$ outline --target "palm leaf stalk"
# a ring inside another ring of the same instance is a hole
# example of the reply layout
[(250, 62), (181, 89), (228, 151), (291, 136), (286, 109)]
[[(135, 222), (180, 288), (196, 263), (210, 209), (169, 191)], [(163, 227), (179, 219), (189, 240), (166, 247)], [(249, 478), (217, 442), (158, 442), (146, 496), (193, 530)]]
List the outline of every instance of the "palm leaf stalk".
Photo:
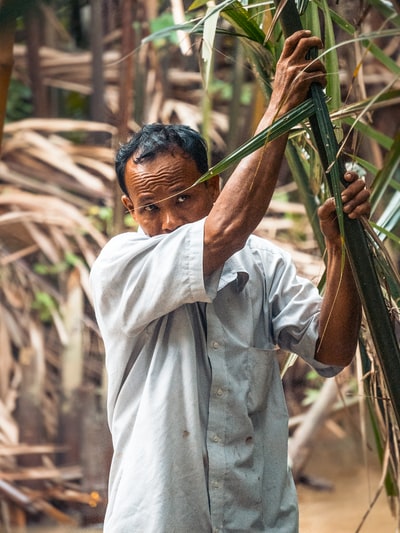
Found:
[(220, 174), (232, 165), (258, 149), (264, 146), (266, 142), (272, 141), (291, 129), (297, 125), (299, 121), (304, 120), (312, 114), (314, 110), (314, 105), (312, 99), (308, 99), (294, 109), (283, 115), (269, 126), (260, 132), (238, 148), (234, 153), (230, 154), (213, 166), (194, 183), (193, 187), (205, 181), (218, 174)]
[[(385, 379), (397, 423), (400, 427), (400, 388), (398, 384), (398, 377), (400, 373), (400, 350), (375, 268), (369, 245), (360, 220), (350, 220), (343, 212), (341, 208), (340, 192), (344, 184), (343, 177), (345, 170), (345, 165), (340, 153), (338, 145), (331, 121), (322, 87), (318, 84), (312, 84), (310, 94), (315, 106), (315, 113), (309, 117), (312, 130), (331, 193), (335, 196), (339, 221), (344, 239), (344, 244), (357, 286), (371, 334)], [(281, 9), (280, 20), (283, 31), (286, 37), (298, 30), (302, 29), (302, 23), (294, 0), (283, 0), (282, 7), (280, 0), (275, 0), (276, 7)]]

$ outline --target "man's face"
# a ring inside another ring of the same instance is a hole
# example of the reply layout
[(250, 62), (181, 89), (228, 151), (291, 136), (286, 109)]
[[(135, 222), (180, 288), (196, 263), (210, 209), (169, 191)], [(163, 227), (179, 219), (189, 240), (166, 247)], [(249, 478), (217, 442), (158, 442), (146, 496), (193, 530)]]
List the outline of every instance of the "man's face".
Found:
[(128, 160), (125, 172), (125, 183), (130, 196), (122, 195), (122, 201), (133, 217), (147, 235), (152, 236), (168, 233), (187, 223), (196, 221), (206, 216), (209, 212), (219, 193), (218, 176), (193, 188), (189, 188), (201, 175), (195, 162), (177, 149), (174, 153), (162, 153), (153, 160), (135, 164), (132, 158)]

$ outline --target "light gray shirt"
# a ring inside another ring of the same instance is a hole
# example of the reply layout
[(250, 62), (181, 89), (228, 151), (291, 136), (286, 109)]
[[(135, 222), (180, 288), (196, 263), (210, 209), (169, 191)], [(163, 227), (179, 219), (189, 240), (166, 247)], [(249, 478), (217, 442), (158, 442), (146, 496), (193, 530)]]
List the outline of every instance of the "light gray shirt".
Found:
[(182, 227), (169, 234), (150, 238), (140, 233), (125, 233), (110, 239), (93, 266), (91, 278), (97, 320), (105, 343), (108, 378), (108, 414), (114, 449), (109, 482), (109, 498), (104, 529), (106, 533), (146, 533), (267, 532), (294, 533), (298, 529), (296, 492), (287, 463), (287, 412), (276, 354), (278, 347), (297, 353), (325, 376), (333, 376), (340, 368), (326, 366), (314, 360), (320, 302), (318, 291), (311, 283), (298, 277), (288, 254), (265, 240), (252, 236), (244, 248), (229, 259), (221, 270), (205, 279), (203, 275), (203, 220)]

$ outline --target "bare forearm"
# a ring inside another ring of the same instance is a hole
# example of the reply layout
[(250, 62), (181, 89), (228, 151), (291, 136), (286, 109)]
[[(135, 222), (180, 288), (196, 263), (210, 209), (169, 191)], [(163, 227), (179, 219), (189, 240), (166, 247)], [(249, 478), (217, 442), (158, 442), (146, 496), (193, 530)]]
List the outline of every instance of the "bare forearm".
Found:
[(208, 262), (204, 264), (205, 274), (210, 273), (220, 266), (236, 251), (242, 248), (247, 238), (255, 229), (265, 214), (273, 194), (276, 184), (287, 141), (287, 134), (266, 145), (254, 153), (242, 160), (221, 193), (218, 199), (206, 220), (205, 231), (205, 247), (208, 253)]
[(327, 283), (322, 305), (320, 318), (319, 337), (316, 353), (316, 359), (326, 364), (344, 366), (350, 364), (356, 349), (361, 318), (361, 306), (357, 290), (348, 260), (346, 258), (343, 268), (341, 257), (341, 249), (336, 247), (328, 250)]
[[(241, 248), (250, 234), (258, 224), (268, 208), (277, 180), (287, 141), (287, 133), (244, 159), (235, 170), (210, 212), (205, 223), (204, 245), (204, 274), (211, 273), (224, 263), (233, 253)], [(276, 72), (274, 87), (269, 107), (259, 125), (257, 132), (266, 128), (277, 118), (304, 101), (312, 82), (325, 83), (325, 70), (321, 62), (309, 62), (306, 58), (309, 48), (322, 46), (320, 39), (312, 36), (307, 30), (302, 30), (289, 37), (286, 41)]]

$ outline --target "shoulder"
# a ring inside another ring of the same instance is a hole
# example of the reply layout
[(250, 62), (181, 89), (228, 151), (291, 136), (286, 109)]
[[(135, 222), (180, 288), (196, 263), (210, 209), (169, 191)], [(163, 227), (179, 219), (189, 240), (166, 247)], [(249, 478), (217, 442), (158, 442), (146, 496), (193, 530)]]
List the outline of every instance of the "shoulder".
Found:
[(148, 238), (135, 232), (126, 232), (117, 235), (111, 238), (105, 245), (100, 252), (94, 263), (93, 268), (104, 262), (107, 262), (111, 260), (114, 260), (123, 254), (128, 249), (132, 249), (139, 244), (141, 240), (145, 241)]
[(121, 246), (139, 243), (137, 244), (143, 243), (150, 240), (150, 237), (143, 233), (139, 227), (138, 231), (130, 231), (118, 234), (112, 237), (107, 243), (102, 250), (119, 249)]
[(292, 257), (288, 251), (261, 237), (251, 235), (247, 241), (245, 247), (234, 256), (235, 263), (240, 265), (239, 270), (245, 270), (253, 281), (261, 280), (269, 286), (275, 283), (279, 283), (285, 278), (285, 284), (301, 280)]
[(262, 257), (264, 261), (267, 257), (269, 261), (276, 262), (292, 263), (292, 258), (289, 252), (288, 252), (277, 245), (266, 239), (255, 235), (251, 235), (247, 241), (246, 245), (244, 249), (244, 253), (249, 254), (254, 258)]
[(144, 261), (147, 266), (154, 262), (158, 268), (162, 265), (184, 259), (189, 255), (201, 256), (203, 240), (203, 220), (182, 226), (170, 234), (160, 235), (150, 237), (144, 234), (142, 230), (122, 233), (111, 238), (103, 248), (92, 266), (92, 272), (98, 273), (105, 270), (109, 273), (113, 270), (118, 270), (135, 267), (140, 268)]
[(127, 255), (131, 256), (136, 254), (149, 239), (148, 237), (133, 231), (119, 234), (111, 238), (102, 249), (94, 262), (91, 269), (91, 276), (93, 277), (94, 273), (98, 274), (103, 270), (113, 269), (120, 263), (126, 260)]
[(126, 246), (133, 246), (142, 244), (149, 240), (149, 237), (142, 232), (130, 231), (131, 232), (126, 232), (116, 235), (109, 240), (100, 252), (100, 256), (103, 255), (114, 254), (122, 249)]

